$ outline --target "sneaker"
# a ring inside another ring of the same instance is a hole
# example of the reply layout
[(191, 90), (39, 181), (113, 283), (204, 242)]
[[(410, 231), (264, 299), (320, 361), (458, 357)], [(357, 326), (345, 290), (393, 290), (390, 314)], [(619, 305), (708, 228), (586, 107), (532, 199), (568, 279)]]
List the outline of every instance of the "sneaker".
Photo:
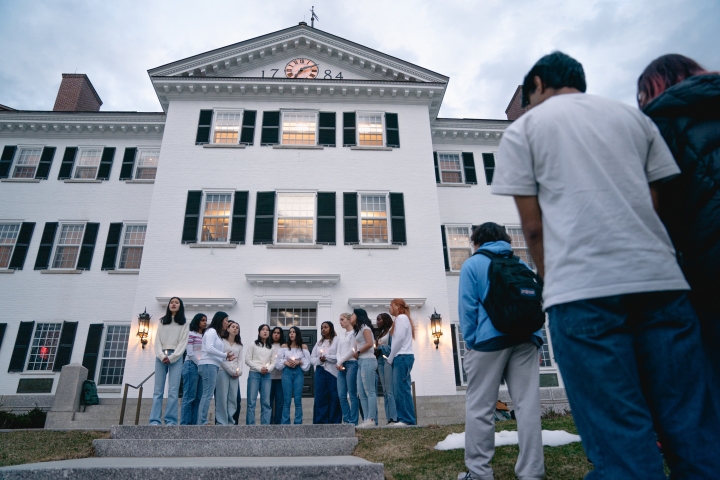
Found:
[(356, 428), (365, 428), (374, 427), (375, 425), (374, 420), (368, 419), (367, 419), (356, 426)]
[(458, 480), (473, 480), (478, 479), (469, 471), (465, 472), (462, 472), (458, 474)]
[(390, 420), (387, 422), (387, 426), (392, 426), (397, 422), (393, 420)]
[(401, 421), (397, 421), (392, 424), (393, 427), (407, 427), (410, 426), (406, 423)]

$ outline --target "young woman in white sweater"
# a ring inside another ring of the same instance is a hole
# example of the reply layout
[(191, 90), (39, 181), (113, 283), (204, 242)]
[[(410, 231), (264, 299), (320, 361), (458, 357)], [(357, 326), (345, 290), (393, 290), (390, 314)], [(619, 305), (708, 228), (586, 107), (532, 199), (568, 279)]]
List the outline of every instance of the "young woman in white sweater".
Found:
[(206, 331), (203, 337), (202, 350), (202, 357), (199, 363), (199, 370), (202, 381), (203, 393), (199, 408), (199, 424), (205, 425), (209, 424), (208, 415), (211, 400), (215, 391), (218, 370), (224, 361), (231, 361), (236, 358), (232, 352), (224, 352), (224, 347), (221, 337), (228, 325), (228, 315), (224, 312), (216, 312), (209, 327)]
[(156, 357), (153, 402), (149, 421), (150, 425), (162, 425), (162, 409), (166, 378), (169, 380), (168, 389), (168, 397), (164, 419), (166, 425), (178, 425), (178, 407), (179, 389), (183, 365), (182, 358), (185, 352), (188, 338), (188, 325), (185, 318), (183, 301), (177, 297), (172, 297), (168, 304), (165, 315), (160, 320), (154, 339), (154, 349)]
[(338, 371), (338, 394), (343, 416), (343, 423), (357, 425), (359, 412), (359, 399), (357, 393), (357, 379), (358, 363), (355, 356), (357, 346), (350, 313), (343, 313), (340, 317), (339, 322), (344, 331), (344, 335), (339, 339), (337, 349), (337, 361), (336, 368)]
[(326, 321), (321, 324), (321, 338), (314, 347), (311, 356), (311, 364), (315, 366), (315, 374), (313, 420), (313, 424), (340, 424), (342, 420), (342, 412), (338, 396), (337, 379), (338, 371), (336, 367), (337, 359), (337, 349), (339, 341), (332, 322)]
[(294, 424), (302, 424), (303, 413), (302, 410), (302, 389), (304, 382), (304, 373), (310, 368), (310, 359), (307, 346), (303, 344), (300, 328), (292, 326), (289, 331), (287, 343), (283, 345), (279, 352), (276, 364), (276, 368), (280, 369), (284, 372), (282, 377), (284, 398), (283, 411), (281, 424), (290, 424), (290, 408), (293, 398), (295, 403), (295, 413)]
[(270, 402), (271, 380), (270, 372), (274, 369), (272, 343), (270, 339), (270, 329), (268, 325), (264, 324), (258, 328), (258, 339), (248, 347), (245, 357), (245, 362), (249, 367), (249, 372), (247, 386), (247, 398), (246, 425), (255, 425), (255, 410), (258, 394), (260, 394), (261, 410), (261, 425), (270, 424), (271, 410)]
[(222, 362), (221, 368), (218, 373), (215, 391), (215, 414), (216, 424), (225, 425), (234, 425), (234, 415), (238, 407), (237, 400), (237, 396), (239, 385), (239, 378), (242, 374), (242, 369), (243, 347), (240, 336), (240, 329), (239, 324), (229, 319), (227, 329), (222, 336), (223, 350), (226, 353), (231, 351), (235, 359)]
[(416, 425), (416, 420), (411, 390), (411, 371), (414, 361), (413, 347), (412, 343), (415, 338), (415, 330), (410, 317), (410, 309), (403, 299), (393, 299), (390, 305), (390, 314), (396, 317), (389, 333), (392, 337), (391, 351), (386, 360), (388, 364), (392, 365), (393, 379), (393, 387), (398, 421), (393, 426), (399, 426)]
[(186, 359), (182, 369), (183, 393), (181, 411), (181, 425), (196, 425), (197, 421), (199, 405), (202, 394), (202, 387), (198, 370), (199, 366), (199, 361), (202, 354), (202, 336), (207, 326), (207, 317), (202, 312), (195, 315), (190, 323), (189, 329), (188, 340), (186, 348)]

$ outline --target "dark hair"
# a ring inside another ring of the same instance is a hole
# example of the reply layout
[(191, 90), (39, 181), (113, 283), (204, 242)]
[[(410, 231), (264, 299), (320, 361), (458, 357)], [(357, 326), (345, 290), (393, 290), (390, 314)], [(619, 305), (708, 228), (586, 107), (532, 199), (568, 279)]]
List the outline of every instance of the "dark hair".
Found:
[(264, 327), (267, 327), (269, 332), (271, 330), (270, 329), (269, 325), (265, 324), (261, 324), (258, 328), (258, 336), (255, 342), (254, 341), (255, 345), (262, 347), (265, 347), (269, 349), (272, 348), (272, 334), (269, 335), (267, 340), (263, 341), (260, 336), (260, 333)]
[(199, 325), (203, 318), (207, 318), (205, 314), (201, 313), (199, 313), (195, 315), (190, 323), (189, 330), (194, 332), (199, 333)]
[(522, 107), (527, 107), (529, 104), (529, 95), (535, 92), (536, 88), (533, 77), (538, 76), (541, 80), (544, 87), (559, 89), (565, 87), (575, 88), (581, 92), (585, 92), (587, 87), (583, 68), (581, 64), (571, 57), (559, 51), (555, 51), (537, 61), (525, 77), (522, 86)]
[(378, 338), (382, 337), (389, 332), (393, 324), (392, 317), (387, 313), (382, 313), (377, 316), (377, 319), (383, 319), (383, 328), (378, 330)]
[(212, 320), (208, 328), (213, 328), (217, 333), (220, 338), (223, 334), (223, 328), (222, 323), (225, 318), (228, 318), (228, 314), (221, 311), (217, 311), (214, 315)]
[(353, 328), (356, 334), (357, 334), (363, 325), (367, 326), (372, 332), (372, 323), (368, 316), (366, 311), (363, 309), (354, 309), (352, 313), (356, 315), (356, 322)]
[(291, 348), (292, 343), (296, 346), (293, 348), (298, 348), (302, 350), (303, 348), (303, 342), (302, 338), (301, 331), (298, 327), (294, 326), (290, 327), (289, 332), (291, 331), (295, 331), (296, 337), (295, 336), (295, 341), (291, 343), (291, 341), (288, 333), (287, 345), (288, 349)]
[(163, 325), (168, 325), (173, 321), (173, 317), (169, 307), (170, 303), (173, 299), (177, 299), (180, 303), (180, 306), (175, 316), (175, 322), (180, 325), (184, 325), (186, 323), (186, 319), (184, 309), (184, 304), (182, 300), (178, 297), (171, 297), (168, 302), (166, 309), (166, 314), (160, 320)]
[(487, 222), (475, 228), (472, 233), (470, 239), (473, 245), (480, 246), (488, 242), (503, 241), (511, 243), (511, 239), (507, 233), (505, 227), (492, 222)]
[(648, 65), (638, 79), (638, 89), (637, 100), (640, 108), (642, 108), (669, 88), (692, 76), (709, 73), (694, 60), (679, 54), (668, 54), (657, 58)]
[[(329, 321), (325, 321), (321, 323), (321, 326), (328, 323), (330, 331), (329, 336), (329, 342), (331, 345), (333, 340), (337, 335), (333, 323)], [(322, 337), (322, 327), (321, 330), (321, 337), (319, 341), (318, 340), (318, 344), (324, 340), (324, 337)]]
[(231, 324), (235, 324), (238, 325), (238, 333), (234, 340), (234, 341), (240, 345), (243, 345), (241, 339), (239, 328), (239, 324), (233, 320), (229, 320), (228, 325), (228, 327), (222, 335), (221, 338), (225, 339), (229, 339), (229, 328)]
[(277, 326), (272, 329), (269, 338), (271, 345), (274, 345), (275, 343), (272, 337), (273, 337), (274, 332), (279, 330), (280, 332), (280, 338), (278, 342), (277, 343), (281, 345), (286, 342), (285, 341), (285, 334), (282, 328), (278, 326)]

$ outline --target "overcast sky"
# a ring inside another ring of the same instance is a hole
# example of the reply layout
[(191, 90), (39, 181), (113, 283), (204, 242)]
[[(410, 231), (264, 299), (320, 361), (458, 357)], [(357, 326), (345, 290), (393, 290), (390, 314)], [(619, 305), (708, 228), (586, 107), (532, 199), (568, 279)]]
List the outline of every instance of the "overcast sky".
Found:
[(160, 111), (160, 105), (148, 79), (146, 70), (183, 58), (295, 25), (308, 17), (311, 4), (321, 19), (315, 27), (451, 77), (440, 117), (505, 118), (504, 111), (517, 85), (539, 56), (559, 49), (578, 59), (585, 68), (589, 92), (634, 104), (636, 78), (650, 61), (665, 53), (680, 53), (693, 58), (710, 70), (720, 70), (720, 4), (719, 0), (535, 1), (409, 0), (356, 1), (334, 0), (189, 1), (185, 0), (160, 1), (0, 0), (0, 104), (23, 110), (52, 110), (62, 73), (87, 73), (104, 103), (101, 110)]

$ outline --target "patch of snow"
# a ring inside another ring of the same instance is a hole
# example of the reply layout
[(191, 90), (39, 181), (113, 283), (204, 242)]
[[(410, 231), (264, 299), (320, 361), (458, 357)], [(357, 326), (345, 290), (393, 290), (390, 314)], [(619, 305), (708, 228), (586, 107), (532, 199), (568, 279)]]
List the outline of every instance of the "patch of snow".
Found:
[[(542, 440), (544, 446), (558, 446), (581, 441), (580, 436), (571, 434), (563, 430), (554, 431), (542, 430)], [(434, 448), (438, 450), (465, 449), (465, 432), (461, 433), (453, 433), (448, 435), (445, 440), (438, 443)], [(518, 444), (518, 435), (517, 431), (501, 431), (495, 433), (495, 447), (500, 446)]]

